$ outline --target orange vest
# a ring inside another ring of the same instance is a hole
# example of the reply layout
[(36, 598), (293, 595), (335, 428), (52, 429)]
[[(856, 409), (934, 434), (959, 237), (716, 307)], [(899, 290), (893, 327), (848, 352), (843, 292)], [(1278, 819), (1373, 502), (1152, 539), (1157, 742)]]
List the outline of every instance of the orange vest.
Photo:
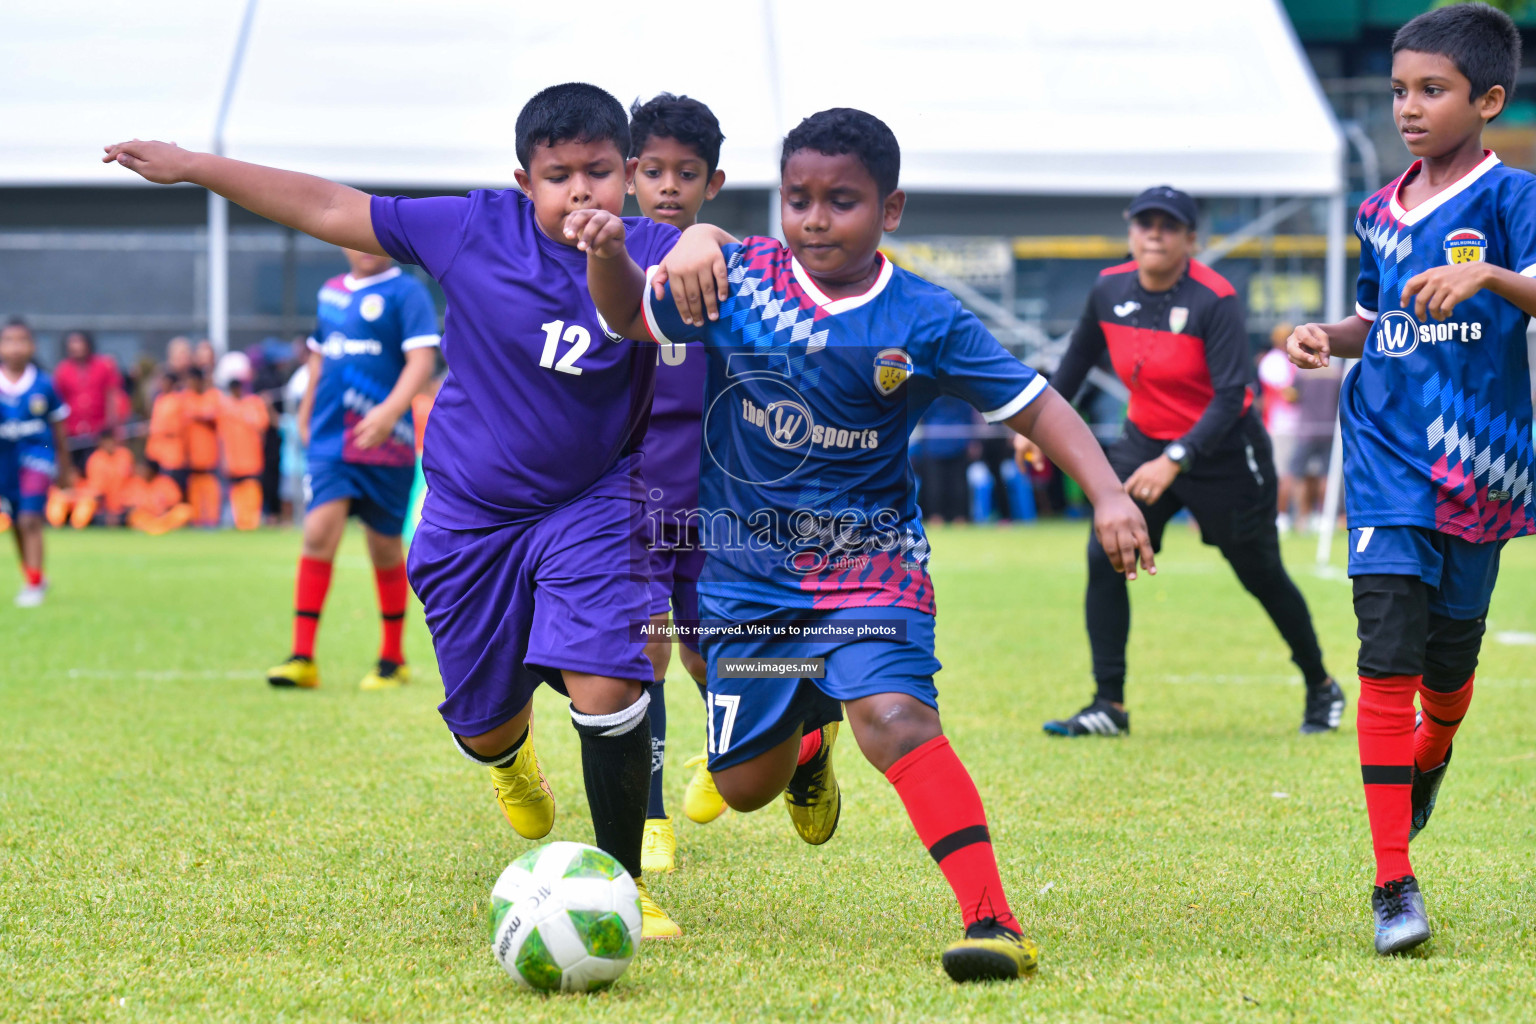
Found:
[(269, 421), (269, 416), (265, 402), (259, 396), (247, 394), (238, 400), (226, 397), (221, 405), (218, 422), (218, 436), (223, 445), (226, 473), (231, 479), (258, 476), (262, 473), (264, 465), (264, 437)]
[(162, 515), (181, 502), (182, 495), (175, 482), (168, 475), (160, 474), (151, 481), (146, 481), (136, 475), (124, 483), (120, 496), (125, 507), (140, 510), (155, 516)]
[(88, 487), (97, 493), (111, 512), (119, 507), (123, 485), (133, 476), (133, 456), (127, 448), (120, 446), (110, 452), (99, 448), (88, 457), (85, 469), (85, 481)]
[(186, 466), (193, 472), (216, 472), (219, 461), (219, 450), (217, 430), (217, 422), (224, 395), (211, 389), (199, 394), (190, 390), (182, 394), (186, 426)]
[(167, 470), (176, 470), (186, 467), (186, 447), (183, 394), (174, 391), (163, 393), (156, 398), (152, 406), (148, 436), (145, 447), (145, 456)]

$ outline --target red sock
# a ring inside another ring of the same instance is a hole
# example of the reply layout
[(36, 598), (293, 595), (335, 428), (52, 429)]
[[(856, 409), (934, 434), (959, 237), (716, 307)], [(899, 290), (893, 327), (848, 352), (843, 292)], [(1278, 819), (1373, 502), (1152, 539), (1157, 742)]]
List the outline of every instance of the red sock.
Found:
[(405, 661), (402, 644), (403, 624), (408, 594), (406, 566), (402, 563), (389, 569), (375, 568), (376, 585), (382, 621), (382, 638), (379, 659), (402, 665)]
[(1426, 771), (1438, 767), (1443, 761), (1470, 703), (1475, 675), (1472, 675), (1458, 689), (1449, 693), (1432, 690), (1420, 684), (1419, 696), (1423, 719), (1415, 738), (1414, 759), (1420, 771)]
[(817, 729), (802, 736), (798, 758), (797, 765), (805, 765), (820, 751), (822, 744), (822, 728)]
[(938, 736), (902, 757), (885, 774), (900, 796), (920, 839), (938, 864), (959, 901), (966, 928), (982, 917), (992, 917), (1012, 927), (1015, 923), (1004, 894), (980, 796), (968, 772), (944, 736)]
[(43, 571), (41, 567), (23, 566), (24, 575), (28, 585), (35, 587), (41, 585), (43, 578)]
[(295, 590), (295, 609), (293, 629), (293, 654), (313, 659), (315, 635), (332, 576), (332, 563), (301, 556)]
[(1376, 886), (1412, 873), (1408, 855), (1408, 835), (1411, 824), (1411, 788), (1414, 751), (1414, 716), (1413, 699), (1421, 684), (1422, 676), (1396, 676), (1379, 679), (1360, 676), (1361, 688), (1357, 706), (1357, 728), (1362, 777), (1376, 863)]

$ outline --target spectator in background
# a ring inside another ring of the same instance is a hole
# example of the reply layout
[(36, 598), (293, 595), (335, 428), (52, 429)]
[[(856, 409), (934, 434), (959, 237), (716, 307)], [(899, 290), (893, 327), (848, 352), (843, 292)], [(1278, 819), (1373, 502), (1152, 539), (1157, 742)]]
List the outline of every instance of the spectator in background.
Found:
[(192, 517), (191, 506), (182, 501), (182, 492), (177, 483), (152, 460), (143, 460), (137, 465), (135, 475), (124, 487), (122, 499), (127, 511), (127, 522), (130, 527), (152, 535), (159, 535), (184, 526)]
[(303, 478), (306, 472), (305, 440), (300, 430), (297, 413), (308, 387), (310, 372), (307, 361), (299, 364), (283, 390), (284, 410), (280, 418), (279, 429), (282, 436), (280, 463), (280, 522), (293, 523), (295, 508), (302, 508), (304, 501)]
[(167, 344), (165, 370), (181, 380), (185, 380), (186, 375), (193, 365), (193, 352), (191, 340), (183, 336), (172, 337)]
[(1298, 409), (1297, 368), (1291, 363), (1286, 352), (1286, 340), (1294, 329), (1291, 324), (1278, 324), (1271, 331), (1271, 348), (1261, 358), (1258, 365), (1258, 375), (1262, 390), (1264, 425), (1271, 439), (1277, 473), (1277, 528), (1283, 533), (1290, 529), (1293, 482), (1292, 462), (1297, 443)]
[(939, 523), (963, 521), (968, 518), (969, 494), (966, 476), (968, 463), (979, 450), (970, 437), (974, 413), (972, 407), (961, 399), (945, 396), (935, 400), (920, 421), (922, 432), (919, 450), (914, 460), (919, 482), (919, 504), (925, 522)]
[(1341, 383), (1340, 362), (1320, 369), (1298, 371), (1297, 384), (1299, 395), (1298, 403), (1297, 444), (1289, 471), (1301, 484), (1298, 500), (1298, 525), (1316, 531), (1328, 524), (1321, 523), (1321, 507), (1330, 461)]
[(181, 493), (185, 494), (187, 481), (186, 470), (186, 438), (184, 404), (184, 394), (180, 386), (180, 378), (168, 369), (161, 377), (159, 392), (152, 402), (144, 456), (156, 464), (157, 472), (164, 470), (175, 483)]
[(194, 524), (205, 528), (219, 526), (222, 503), (218, 472), (220, 456), (217, 429), (218, 416), (222, 405), (222, 395), (209, 387), (207, 376), (195, 365), (188, 374), (189, 387), (182, 394), (187, 476), (185, 496), (192, 509)]
[(229, 501), (236, 529), (252, 530), (261, 525), (263, 505), (261, 479), (265, 461), (264, 438), (271, 419), (266, 399), (247, 390), (250, 377), (247, 363), (247, 374), (232, 376), (228, 382), (228, 393), (221, 405), (217, 427), (218, 435), (223, 448), (225, 472), (229, 483)]
[(218, 360), (217, 354), (211, 342), (206, 338), (197, 343), (193, 353), (193, 366), (202, 371), (207, 379), (212, 381)]
[(82, 529), (94, 522), (110, 525), (120, 525), (123, 515), (122, 489), (135, 472), (132, 453), (118, 441), (118, 429), (111, 429), (102, 434), (98, 445), (86, 463), (83, 481), (79, 481), (73, 491), (57, 490), (50, 496), (47, 508), (47, 519), (54, 527), (62, 527), (66, 521), (76, 529)]
[(54, 384), (60, 398), (69, 408), (65, 429), (69, 444), (69, 454), (77, 470), (82, 472), (102, 433), (116, 426), (123, 415), (122, 378), (114, 361), (106, 356), (97, 354), (93, 337), (87, 331), (75, 330), (65, 335), (65, 357), (53, 372)]

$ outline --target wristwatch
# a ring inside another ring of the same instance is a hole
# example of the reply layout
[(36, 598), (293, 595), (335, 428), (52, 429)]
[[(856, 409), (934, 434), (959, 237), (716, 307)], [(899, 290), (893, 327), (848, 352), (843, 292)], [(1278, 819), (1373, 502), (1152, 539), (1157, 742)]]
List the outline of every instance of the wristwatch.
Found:
[(1176, 440), (1166, 446), (1163, 454), (1178, 466), (1180, 472), (1187, 472), (1192, 462), (1192, 453), (1183, 442)]

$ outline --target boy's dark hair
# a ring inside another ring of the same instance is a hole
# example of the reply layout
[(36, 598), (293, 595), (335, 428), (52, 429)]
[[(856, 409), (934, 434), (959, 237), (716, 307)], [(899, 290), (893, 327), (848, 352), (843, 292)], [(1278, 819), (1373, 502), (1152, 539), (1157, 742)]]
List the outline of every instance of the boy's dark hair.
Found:
[(1394, 35), (1392, 53), (1407, 50), (1443, 56), (1450, 59), (1471, 84), (1470, 100), (1475, 101), (1496, 85), (1504, 86), (1506, 110), (1515, 90), (1515, 80), (1522, 63), (1522, 42), (1518, 28), (1508, 14), (1485, 3), (1458, 3), (1432, 10), (1413, 18)]
[(622, 156), (628, 154), (630, 146), (628, 121), (623, 106), (610, 94), (598, 87), (583, 83), (566, 83), (544, 89), (531, 98), (520, 111), (515, 124), (516, 151), (519, 162), (525, 170), (529, 168), (533, 151), (540, 146), (552, 146), (567, 142), (613, 141)]
[(630, 109), (630, 157), (638, 158), (652, 137), (672, 138), (694, 150), (695, 154), (706, 163), (708, 175), (713, 175), (718, 166), (720, 149), (724, 138), (718, 120), (708, 106), (694, 98), (662, 92), (643, 104), (637, 99)]
[(69, 338), (78, 336), (83, 339), (90, 354), (94, 355), (96, 351), (96, 345), (94, 337), (90, 332), (82, 329), (69, 330), (65, 336), (66, 343)]
[(791, 155), (801, 150), (810, 150), (829, 155), (853, 154), (858, 157), (875, 181), (882, 199), (898, 188), (901, 150), (894, 134), (884, 122), (870, 114), (853, 108), (833, 108), (816, 113), (805, 119), (785, 136), (782, 147), (780, 165), (781, 177)]
[(20, 328), (26, 330), (30, 335), (32, 332), (31, 327), (25, 319), (19, 315), (12, 315), (6, 319), (3, 327), (8, 328)]

